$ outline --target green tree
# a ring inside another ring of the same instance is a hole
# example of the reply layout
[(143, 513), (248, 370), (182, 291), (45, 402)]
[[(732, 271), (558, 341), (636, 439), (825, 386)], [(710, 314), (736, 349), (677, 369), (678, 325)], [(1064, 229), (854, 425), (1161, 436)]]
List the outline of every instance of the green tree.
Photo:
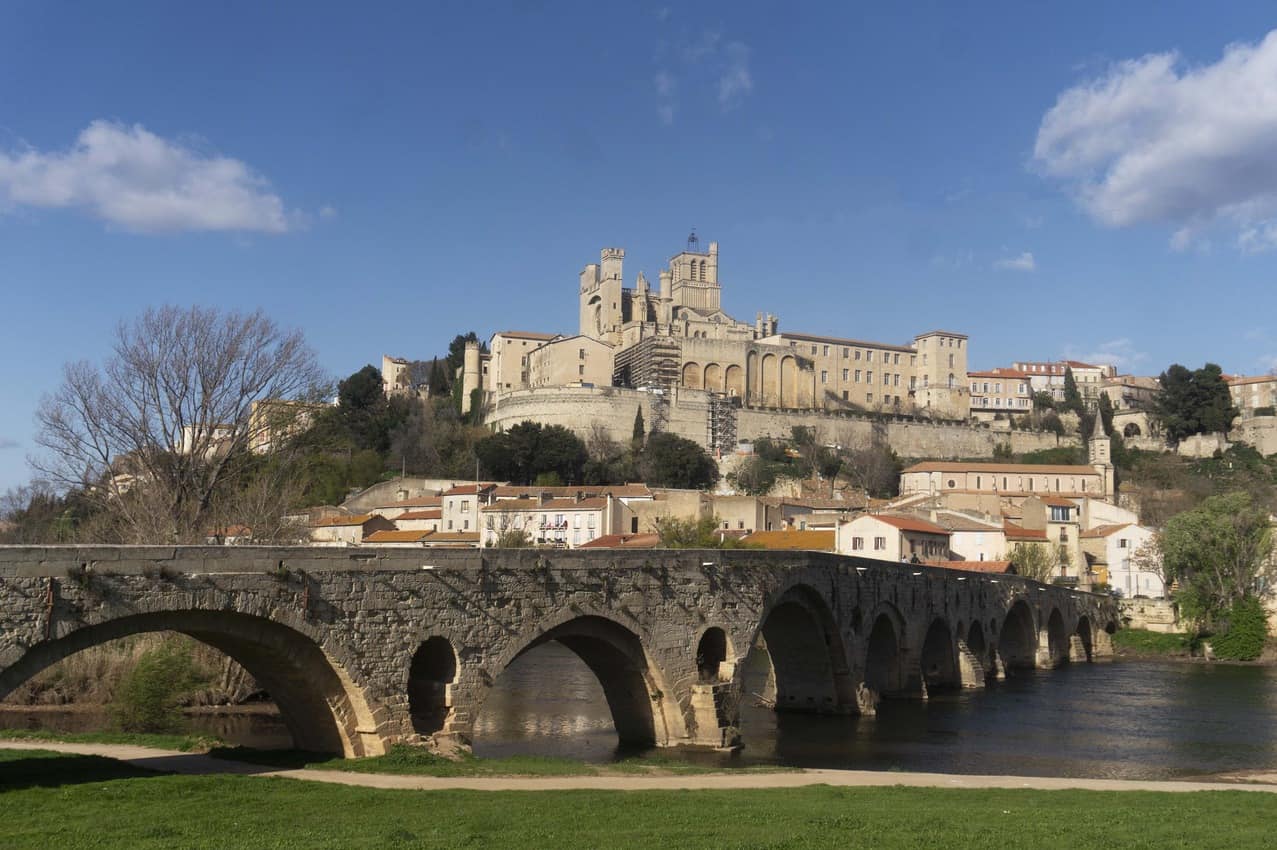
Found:
[(1085, 411), (1085, 407), (1082, 396), (1079, 390), (1071, 368), (1066, 366), (1064, 378), (1064, 397), (1063, 408), (1074, 412), (1080, 415)]
[(733, 536), (722, 534), (720, 530), (722, 523), (718, 516), (706, 516), (696, 519), (690, 518), (664, 517), (655, 521), (662, 548), (682, 549), (686, 548), (707, 549), (722, 549), (753, 548)]
[(1180, 586), (1175, 596), (1183, 615), (1208, 630), (1238, 602), (1257, 593), (1271, 570), (1271, 541), (1268, 514), (1245, 493), (1231, 493), (1205, 499), (1197, 507), (1174, 516), (1167, 523), (1159, 538), (1166, 576)]
[(195, 665), (189, 639), (174, 638), (143, 654), (121, 682), (112, 700), (110, 712), (115, 723), (123, 732), (173, 733), (182, 731), (184, 724), (180, 709), (181, 699), (192, 691), (207, 684), (208, 676)]
[(1102, 393), (1099, 400), (1098, 409), (1104, 433), (1113, 437), (1113, 421), (1114, 409), (1108, 395)]
[(1046, 391), (1035, 391), (1032, 397), (1033, 409), (1037, 412), (1055, 410), (1055, 403), (1050, 393)]
[(632, 431), (632, 445), (637, 452), (643, 446), (645, 439), (645, 424), (641, 405), (637, 408)]
[(531, 483), (543, 474), (554, 473), (561, 482), (582, 483), (584, 467), (588, 457), (585, 445), (580, 438), (562, 426), (554, 425), (544, 426), (538, 422), (526, 421), (511, 427), (508, 431), (490, 435), (476, 444), (475, 451), (486, 473), (492, 477), (526, 484)]
[(1228, 386), (1218, 365), (1209, 363), (1194, 372), (1179, 364), (1173, 364), (1159, 376), (1159, 390), (1153, 401), (1153, 414), (1161, 423), (1168, 438), (1175, 442), (1195, 434), (1227, 432), (1238, 415), (1237, 409), (1233, 406)]
[(735, 471), (728, 476), (730, 482), (738, 492), (753, 496), (765, 495), (770, 492), (777, 480), (776, 466), (755, 455), (744, 460), (740, 463)]
[(699, 444), (679, 436), (664, 432), (652, 434), (648, 439), (642, 455), (640, 466), (644, 479), (650, 486), (689, 489), (704, 489), (713, 485), (718, 479), (717, 465)]
[(1012, 548), (1009, 555), (1009, 559), (1015, 567), (1019, 575), (1042, 582), (1049, 582), (1059, 566), (1059, 557), (1057, 553), (1040, 544), (1028, 544), (1019, 541)]

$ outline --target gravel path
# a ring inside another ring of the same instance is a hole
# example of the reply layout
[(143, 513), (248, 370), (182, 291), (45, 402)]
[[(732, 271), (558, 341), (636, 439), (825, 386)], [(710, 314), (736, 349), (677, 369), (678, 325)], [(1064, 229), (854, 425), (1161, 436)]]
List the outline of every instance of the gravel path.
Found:
[(1227, 777), (1234, 781), (1158, 781), (980, 775), (958, 775), (926, 773), (812, 769), (790, 772), (764, 773), (745, 772), (685, 775), (631, 775), (531, 777), (439, 777), (373, 774), (307, 769), (283, 769), (213, 758), (205, 755), (127, 745), (0, 741), (0, 749), (39, 750), (113, 758), (140, 768), (184, 774), (230, 774), (268, 776), (384, 789), (514, 791), (583, 790), (632, 790), (786, 788), (820, 785), (852, 787), (897, 786), (971, 789), (992, 788), (1053, 790), (1068, 789), (1181, 792), (1213, 790), (1232, 790), (1277, 793), (1277, 773), (1241, 774)]

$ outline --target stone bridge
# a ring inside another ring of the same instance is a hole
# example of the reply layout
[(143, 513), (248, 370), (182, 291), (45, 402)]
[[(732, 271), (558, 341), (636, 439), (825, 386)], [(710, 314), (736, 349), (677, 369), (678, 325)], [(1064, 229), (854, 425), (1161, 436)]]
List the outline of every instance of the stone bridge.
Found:
[(1119, 615), (1112, 599), (1013, 577), (959, 572), (819, 553), (734, 550), (573, 551), (251, 547), (0, 547), (0, 698), (52, 663), (94, 645), (141, 632), (173, 630), (211, 645), (240, 662), (272, 696), (299, 748), (358, 756), (383, 753), (393, 743), (467, 744), (488, 693), (511, 661), (533, 648), (553, 640), (575, 653), (599, 678), (622, 743), (733, 748), (739, 744), (740, 699), (762, 698), (781, 712), (874, 713), (883, 698), (922, 698), (935, 689), (976, 687), (1023, 669), (1046, 668), (1108, 655)]

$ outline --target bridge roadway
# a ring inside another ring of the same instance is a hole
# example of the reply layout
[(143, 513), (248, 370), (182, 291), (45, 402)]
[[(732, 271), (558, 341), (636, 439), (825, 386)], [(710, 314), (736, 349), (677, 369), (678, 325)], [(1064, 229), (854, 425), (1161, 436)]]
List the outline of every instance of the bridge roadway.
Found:
[[(739, 703), (757, 692), (783, 712), (873, 713), (883, 698), (922, 697), (939, 688), (983, 687), (992, 678), (1108, 656), (1119, 613), (1112, 599), (1014, 577), (962, 572), (820, 553), (737, 550), (580, 551), (306, 547), (49, 547), (0, 547), (0, 698), (49, 665), (89, 647), (137, 633), (172, 629), (209, 644), (240, 662), (273, 697), (299, 748), (357, 756), (379, 754), (401, 741), (445, 747), (468, 744), (484, 699), (507, 666), (521, 653), (555, 640), (579, 656), (600, 680), (621, 741), (669, 746), (730, 747), (739, 745)], [(746, 669), (763, 673), (746, 684)]]

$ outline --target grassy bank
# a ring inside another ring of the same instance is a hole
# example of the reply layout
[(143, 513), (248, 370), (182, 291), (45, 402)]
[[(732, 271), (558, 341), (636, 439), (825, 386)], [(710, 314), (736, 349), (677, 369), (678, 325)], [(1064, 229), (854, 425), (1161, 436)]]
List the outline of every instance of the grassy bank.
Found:
[(441, 758), (418, 747), (394, 746), (385, 756), (351, 759), (293, 750), (259, 750), (242, 747), (214, 747), (209, 754), (215, 757), (276, 767), (321, 769), (365, 773), (451, 777), (472, 776), (555, 776), (642, 775), (646, 774), (685, 775), (730, 772), (776, 772), (792, 770), (784, 767), (756, 766), (736, 768), (690, 763), (682, 759), (654, 754), (603, 764), (596, 764), (567, 759), (533, 756), (518, 756), (496, 759), (477, 758), (467, 755), (455, 760)]
[(222, 744), (218, 739), (200, 735), (131, 733), (125, 732), (95, 732), (73, 733), (44, 730), (0, 729), (0, 740), (39, 741), (91, 744), (121, 744), (197, 753), (205, 752)]
[(1172, 658), (1177, 657), (1189, 657), (1196, 647), (1194, 638), (1188, 635), (1179, 633), (1162, 633), (1139, 629), (1120, 629), (1112, 637), (1114, 648), (1118, 653), (1125, 655)]
[(464, 846), (538, 848), (616, 847), (635, 848), (808, 848), (1023, 847), (1226, 848), (1238, 850), (1271, 846), (1271, 825), (1277, 817), (1277, 796), (1239, 792), (1175, 794), (1070, 791), (804, 788), (742, 791), (558, 792), (439, 792), (389, 791), (240, 776), (156, 776), (105, 759), (0, 751), (0, 797), (6, 805), (2, 847), (113, 848), (216, 848), (240, 846), (284, 848), (448, 848)]

